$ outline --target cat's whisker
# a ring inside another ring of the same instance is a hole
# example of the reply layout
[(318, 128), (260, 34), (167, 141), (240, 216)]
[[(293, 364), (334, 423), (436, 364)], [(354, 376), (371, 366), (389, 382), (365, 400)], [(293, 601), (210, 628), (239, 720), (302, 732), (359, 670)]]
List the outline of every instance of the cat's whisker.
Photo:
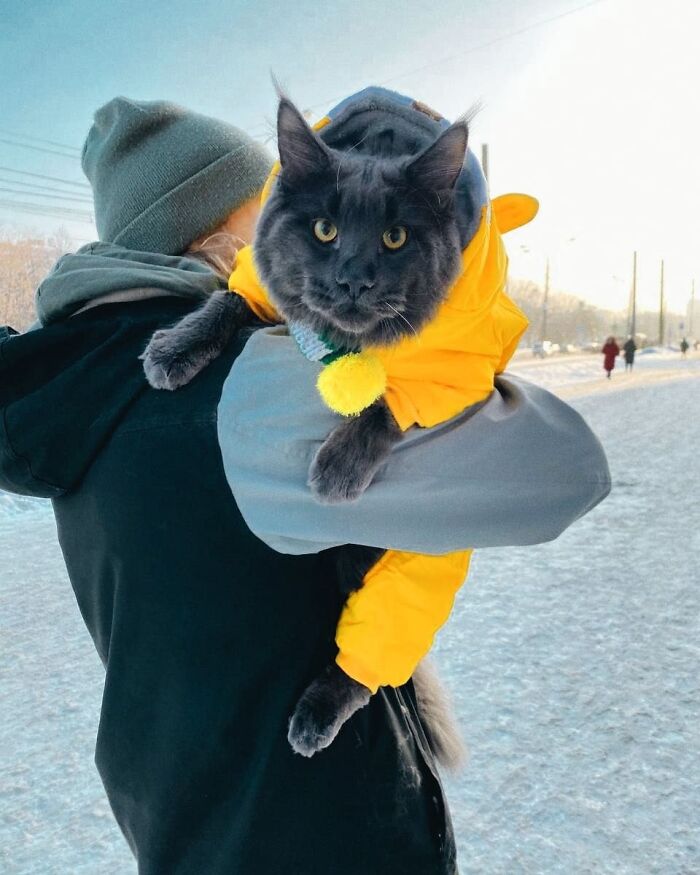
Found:
[(398, 342), (402, 339), (402, 335), (398, 322), (392, 317), (388, 317), (383, 319), (380, 324), (384, 326), (390, 338), (390, 343)]
[(408, 319), (396, 308), (392, 304), (387, 301), (382, 302), (387, 306), (399, 316), (409, 327), (413, 332), (416, 337), (418, 337), (418, 333), (414, 327)]

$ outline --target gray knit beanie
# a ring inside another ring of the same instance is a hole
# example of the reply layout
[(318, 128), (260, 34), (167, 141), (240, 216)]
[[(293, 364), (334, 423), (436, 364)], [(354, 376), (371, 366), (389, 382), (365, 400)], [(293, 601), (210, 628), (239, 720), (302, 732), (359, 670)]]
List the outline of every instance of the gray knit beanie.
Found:
[(188, 111), (176, 105), (160, 101), (144, 102), (117, 97), (98, 110), (83, 149), (82, 167), (93, 188), (96, 223), (100, 240), (117, 244), (130, 249), (173, 255), (183, 253), (191, 242), (218, 225), (233, 211), (261, 190), (272, 165), (272, 159), (264, 148), (244, 132), (223, 122)]

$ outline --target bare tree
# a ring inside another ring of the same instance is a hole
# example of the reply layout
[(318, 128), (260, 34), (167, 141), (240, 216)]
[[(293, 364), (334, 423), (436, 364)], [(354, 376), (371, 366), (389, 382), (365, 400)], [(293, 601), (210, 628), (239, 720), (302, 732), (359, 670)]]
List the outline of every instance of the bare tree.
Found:
[(71, 239), (65, 229), (58, 229), (53, 235), (43, 236), (24, 233), (13, 233), (7, 230), (0, 230), (0, 325), (8, 324), (19, 330), (25, 330), (36, 318), (34, 300), (35, 290), (43, 279), (48, 274), (59, 257), (74, 248)]
[[(602, 340), (610, 334), (622, 337), (626, 332), (627, 318), (626, 311), (609, 310), (594, 306), (575, 296), (560, 292), (550, 292), (547, 304), (547, 339), (556, 343), (583, 344)], [(540, 338), (544, 292), (541, 286), (529, 280), (519, 279), (509, 279), (507, 292), (528, 318), (530, 324), (522, 343), (528, 347)], [(637, 313), (637, 331), (652, 338), (658, 322), (658, 313), (642, 311)], [(683, 318), (681, 314), (668, 313), (669, 324), (679, 324)]]

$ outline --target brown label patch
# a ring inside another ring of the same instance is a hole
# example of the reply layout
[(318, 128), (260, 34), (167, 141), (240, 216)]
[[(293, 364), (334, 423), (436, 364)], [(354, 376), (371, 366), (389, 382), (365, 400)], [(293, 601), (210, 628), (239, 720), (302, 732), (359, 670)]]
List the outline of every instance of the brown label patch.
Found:
[(444, 117), (423, 102), (416, 100), (414, 100), (412, 104), (412, 108), (421, 112), (436, 121), (442, 121)]

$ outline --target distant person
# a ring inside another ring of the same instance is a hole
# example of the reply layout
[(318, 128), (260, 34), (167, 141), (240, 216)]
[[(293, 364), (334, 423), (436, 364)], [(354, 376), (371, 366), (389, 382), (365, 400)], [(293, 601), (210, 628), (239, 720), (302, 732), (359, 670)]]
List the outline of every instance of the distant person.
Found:
[(685, 358), (690, 345), (686, 338), (684, 336), (680, 344), (680, 348), (683, 358)]
[(615, 360), (620, 353), (620, 349), (614, 337), (610, 336), (603, 347), (602, 352), (604, 356), (604, 361), (603, 366), (607, 374), (607, 378), (610, 379), (612, 371), (615, 366)]
[(633, 369), (635, 354), (637, 347), (633, 337), (630, 335), (623, 347), (625, 360), (625, 371), (631, 371)]

